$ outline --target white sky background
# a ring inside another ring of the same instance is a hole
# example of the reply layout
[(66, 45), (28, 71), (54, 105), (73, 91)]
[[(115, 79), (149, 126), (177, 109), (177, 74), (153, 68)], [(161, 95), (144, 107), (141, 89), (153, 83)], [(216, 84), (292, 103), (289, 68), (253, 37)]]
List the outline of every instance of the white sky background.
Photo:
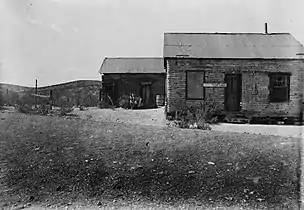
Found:
[(264, 32), (264, 23), (268, 22), (268, 32), (291, 32), (300, 42), (304, 43), (304, 0), (185, 0), (50, 0), (0, 0), (0, 82), (30, 86), (34, 86), (37, 77), (39, 86), (53, 84), (81, 79), (94, 79), (99, 80), (98, 70), (105, 56), (162, 56), (163, 32)]

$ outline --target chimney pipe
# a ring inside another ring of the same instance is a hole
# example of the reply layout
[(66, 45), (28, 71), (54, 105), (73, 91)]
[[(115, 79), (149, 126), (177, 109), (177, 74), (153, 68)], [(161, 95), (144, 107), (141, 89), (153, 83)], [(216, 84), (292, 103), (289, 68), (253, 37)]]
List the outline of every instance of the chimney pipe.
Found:
[(268, 34), (268, 26), (266, 22), (265, 25), (265, 34)]

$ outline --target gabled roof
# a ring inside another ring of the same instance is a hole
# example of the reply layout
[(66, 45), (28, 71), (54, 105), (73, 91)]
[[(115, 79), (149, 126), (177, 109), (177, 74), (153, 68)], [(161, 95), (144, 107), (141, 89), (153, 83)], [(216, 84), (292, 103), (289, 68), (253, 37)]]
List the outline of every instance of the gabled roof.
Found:
[(133, 58), (122, 57), (118, 58), (105, 58), (103, 62), (99, 71), (100, 74), (107, 73), (165, 73), (164, 64), (163, 58), (147, 58), (141, 57)]
[(202, 58), (223, 58), (246, 59), (294, 59), (298, 58), (297, 53), (304, 51), (303, 45), (290, 34), (288, 33), (273, 33), (269, 34), (257, 33), (164, 33), (164, 57), (179, 57)]

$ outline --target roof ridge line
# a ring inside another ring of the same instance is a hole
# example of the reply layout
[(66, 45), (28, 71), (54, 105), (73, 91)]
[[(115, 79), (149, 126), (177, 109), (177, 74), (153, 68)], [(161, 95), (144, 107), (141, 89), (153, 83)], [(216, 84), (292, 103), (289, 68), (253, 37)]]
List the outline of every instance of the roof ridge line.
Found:
[(160, 57), (105, 57), (105, 59), (163, 59), (163, 58), (159, 56)]

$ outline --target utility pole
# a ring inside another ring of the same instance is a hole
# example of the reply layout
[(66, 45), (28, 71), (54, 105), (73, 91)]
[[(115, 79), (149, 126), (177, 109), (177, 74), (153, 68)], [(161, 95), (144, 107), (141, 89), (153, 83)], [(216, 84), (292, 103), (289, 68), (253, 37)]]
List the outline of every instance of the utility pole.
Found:
[(49, 97), (50, 103), (50, 110), (52, 110), (53, 102), (53, 92), (51, 88), (50, 93), (50, 99)]
[(35, 95), (36, 93), (35, 100), (36, 104), (35, 102), (35, 108), (37, 108), (37, 97), (38, 91), (37, 84), (38, 82), (36, 78), (35, 89)]
[[(297, 169), (298, 179), (298, 188), (299, 198), (298, 196), (299, 202), (299, 209), (304, 209), (304, 165), (303, 167), (304, 159), (304, 149), (303, 151), (304, 145), (304, 141), (303, 131), (301, 130), (301, 135), (299, 139), (298, 146), (298, 165)], [(299, 112), (300, 130), (301, 128), (302, 130), (303, 120), (303, 107), (304, 103), (303, 99), (304, 79), (304, 57), (303, 59), (304, 53), (298, 53), (297, 55), (300, 59), (299, 64), (300, 62), (300, 68), (298, 69), (300, 78), (299, 86), (299, 90), (301, 90), (301, 92), (299, 95)]]

